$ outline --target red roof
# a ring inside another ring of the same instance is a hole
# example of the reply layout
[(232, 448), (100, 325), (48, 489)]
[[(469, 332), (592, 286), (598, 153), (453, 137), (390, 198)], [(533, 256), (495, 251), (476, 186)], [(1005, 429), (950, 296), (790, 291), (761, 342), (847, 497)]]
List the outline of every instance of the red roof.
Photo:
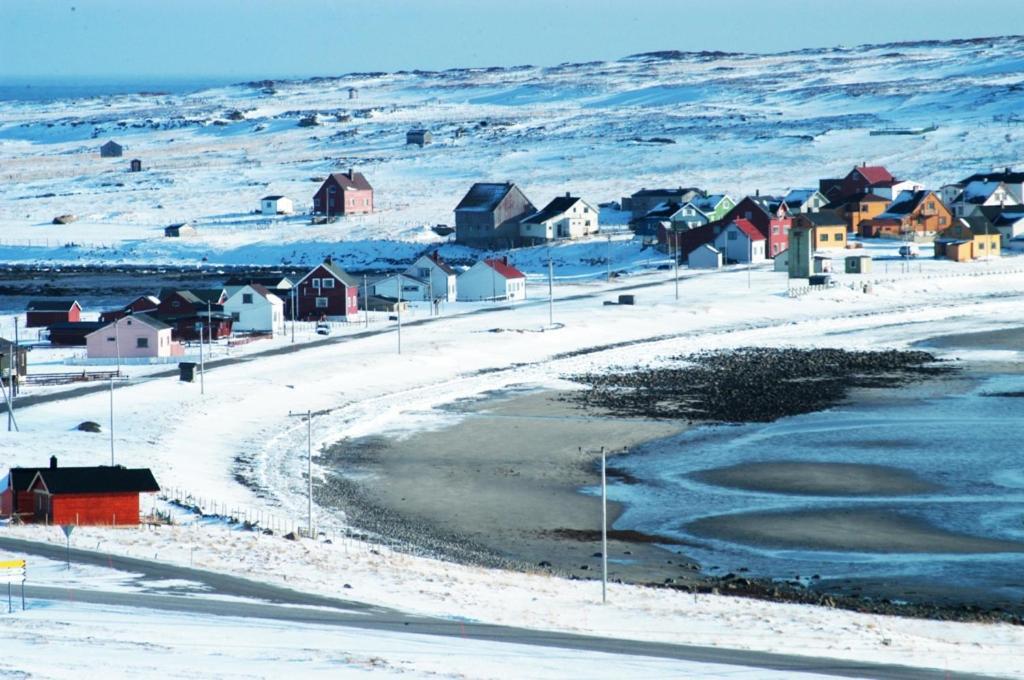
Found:
[(859, 166), (853, 169), (862, 175), (870, 185), (889, 183), (895, 182), (895, 179), (884, 166)]
[(748, 220), (744, 218), (733, 219), (731, 223), (737, 226), (751, 241), (765, 240), (765, 236)]
[(525, 278), (525, 275), (520, 271), (507, 263), (507, 258), (495, 259), (485, 259), (484, 262), (502, 276), (507, 279), (520, 278)]

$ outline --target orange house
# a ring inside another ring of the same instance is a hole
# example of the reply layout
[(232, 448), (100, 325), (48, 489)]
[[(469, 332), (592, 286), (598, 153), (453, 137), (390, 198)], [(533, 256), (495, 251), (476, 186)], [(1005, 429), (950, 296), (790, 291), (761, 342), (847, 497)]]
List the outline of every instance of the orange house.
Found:
[(1001, 234), (985, 217), (972, 217), (970, 218), (961, 218), (952, 226), (941, 233), (935, 242), (935, 258), (945, 258), (959, 262), (982, 258), (999, 257), (1001, 253)]
[(866, 237), (903, 238), (910, 236), (924, 237), (933, 235), (946, 229), (953, 224), (953, 215), (935, 192), (927, 190), (904, 191), (881, 213), (874, 218), (860, 222), (860, 234)]
[(860, 233), (860, 225), (865, 221), (874, 219), (884, 212), (891, 201), (880, 195), (868, 192), (863, 192), (843, 200), (837, 204), (833, 204), (840, 216), (846, 221), (847, 231), (851, 233)]

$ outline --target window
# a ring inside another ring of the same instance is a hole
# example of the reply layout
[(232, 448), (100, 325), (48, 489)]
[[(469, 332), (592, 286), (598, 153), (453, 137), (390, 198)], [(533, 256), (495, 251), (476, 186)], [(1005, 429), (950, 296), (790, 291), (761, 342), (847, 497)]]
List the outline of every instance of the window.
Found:
[(321, 287), (321, 280), (318, 278), (312, 278), (311, 283), (312, 287), (318, 289)]
[(844, 234), (842, 233), (837, 233), (834, 238), (834, 240), (839, 241), (845, 240), (844, 239)]
[(928, 202), (927, 205), (927, 209), (929, 210), (933, 210), (935, 209), (935, 205), (934, 202)]
[(115, 337), (113, 336), (108, 336), (107, 339), (108, 342), (115, 342)]
[(946, 223), (946, 218), (942, 216), (940, 216), (938, 220), (939, 225), (945, 225)]
[(780, 233), (780, 228), (776, 225), (772, 227), (772, 234), (777, 235)]
[(321, 287), (324, 289), (333, 289), (335, 281), (329, 278), (321, 279)]
[(328, 307), (328, 299), (324, 297), (317, 297), (315, 300), (315, 305), (317, 309), (323, 309)]
[(588, 227), (592, 226), (591, 225), (591, 221), (590, 220), (586, 220), (585, 222), (585, 226)]
[(137, 338), (136, 347), (139, 348), (148, 348), (149, 346), (148, 338), (142, 337)]
[(729, 231), (727, 237), (728, 241), (733, 241), (737, 240), (737, 233), (734, 231)]
[(986, 245), (983, 241), (978, 244), (980, 250), (984, 250)]
[(819, 236), (819, 241), (823, 242), (828, 241), (828, 234), (826, 233), (821, 233)]
[(253, 295), (250, 293), (243, 293), (242, 298), (242, 304), (253, 304)]
[(750, 219), (752, 218), (752, 213), (749, 211), (745, 211), (744, 216), (745, 214), (745, 218), (749, 220)]
[(780, 244), (777, 243), (773, 244), (772, 249), (773, 254), (777, 254), (779, 249), (779, 245)]
[(231, 314), (233, 322), (239, 322), (240, 320), (240, 313), (238, 312), (232, 312)]
[(430, 277), (431, 272), (430, 268), (422, 267), (424, 268), (418, 268), (418, 274), (420, 278), (426, 278)]

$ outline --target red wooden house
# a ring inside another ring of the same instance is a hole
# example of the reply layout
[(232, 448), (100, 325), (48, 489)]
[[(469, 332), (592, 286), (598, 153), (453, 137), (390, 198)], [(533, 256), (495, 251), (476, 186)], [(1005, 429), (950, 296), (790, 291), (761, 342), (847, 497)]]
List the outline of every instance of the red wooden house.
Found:
[(374, 206), (374, 190), (363, 174), (350, 169), (347, 173), (331, 173), (314, 195), (313, 200), (313, 212), (327, 216), (339, 216), (355, 214), (368, 214), (373, 212)]
[(852, 169), (845, 177), (836, 179), (820, 179), (819, 184), (819, 190), (832, 202), (845, 199), (859, 193), (878, 193), (887, 197), (891, 194), (893, 185), (897, 184), (898, 180), (883, 166), (869, 166), (865, 163)]
[(139, 521), (139, 494), (159, 492), (159, 486), (148, 468), (128, 469), (121, 466), (74, 467), (58, 468), (56, 458), (52, 456), (50, 467), (38, 470), (27, 490), (32, 494), (32, 521), (50, 524), (93, 525), (136, 525)]
[(31, 327), (43, 327), (60, 322), (79, 322), (82, 309), (80, 304), (74, 300), (33, 300), (28, 303), (26, 310), (26, 326)]
[(156, 311), (150, 314), (172, 327), (172, 339), (182, 341), (208, 340), (211, 336), (215, 340), (230, 336), (233, 328), (233, 320), (230, 314), (224, 312), (223, 304), (226, 300), (226, 292), (222, 289), (198, 290), (183, 290), (163, 289), (159, 294), (160, 303)]
[(16, 467), (10, 469), (9, 473), (0, 486), (0, 517), (9, 518), (16, 515), (20, 517), (30, 517), (34, 508), (33, 496), (29, 489), (31, 483), (38, 472), (45, 468), (24, 468)]
[(296, 285), (298, 317), (306, 320), (341, 319), (358, 315), (358, 281), (334, 263), (329, 256), (325, 261), (306, 274)]
[(105, 323), (110, 323), (131, 314), (138, 313), (154, 313), (158, 310), (160, 303), (160, 299), (151, 295), (144, 295), (137, 298), (121, 308), (109, 311), (102, 312), (99, 320)]
[(754, 196), (747, 196), (739, 202), (720, 220), (724, 225), (732, 221), (741, 218), (748, 220), (766, 238), (766, 257), (773, 258), (788, 248), (788, 234), (792, 224), (792, 219), (789, 214), (789, 210), (784, 201), (779, 201), (777, 205), (770, 205), (770, 199)]

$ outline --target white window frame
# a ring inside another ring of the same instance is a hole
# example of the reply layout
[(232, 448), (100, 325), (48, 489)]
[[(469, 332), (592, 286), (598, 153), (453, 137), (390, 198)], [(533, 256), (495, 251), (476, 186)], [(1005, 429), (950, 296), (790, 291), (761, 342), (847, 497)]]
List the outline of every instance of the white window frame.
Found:
[(318, 309), (324, 309), (328, 308), (329, 304), (328, 298), (324, 297), (315, 297), (315, 307)]
[(320, 285), (321, 289), (333, 289), (335, 281), (331, 278), (324, 278), (320, 280)]

